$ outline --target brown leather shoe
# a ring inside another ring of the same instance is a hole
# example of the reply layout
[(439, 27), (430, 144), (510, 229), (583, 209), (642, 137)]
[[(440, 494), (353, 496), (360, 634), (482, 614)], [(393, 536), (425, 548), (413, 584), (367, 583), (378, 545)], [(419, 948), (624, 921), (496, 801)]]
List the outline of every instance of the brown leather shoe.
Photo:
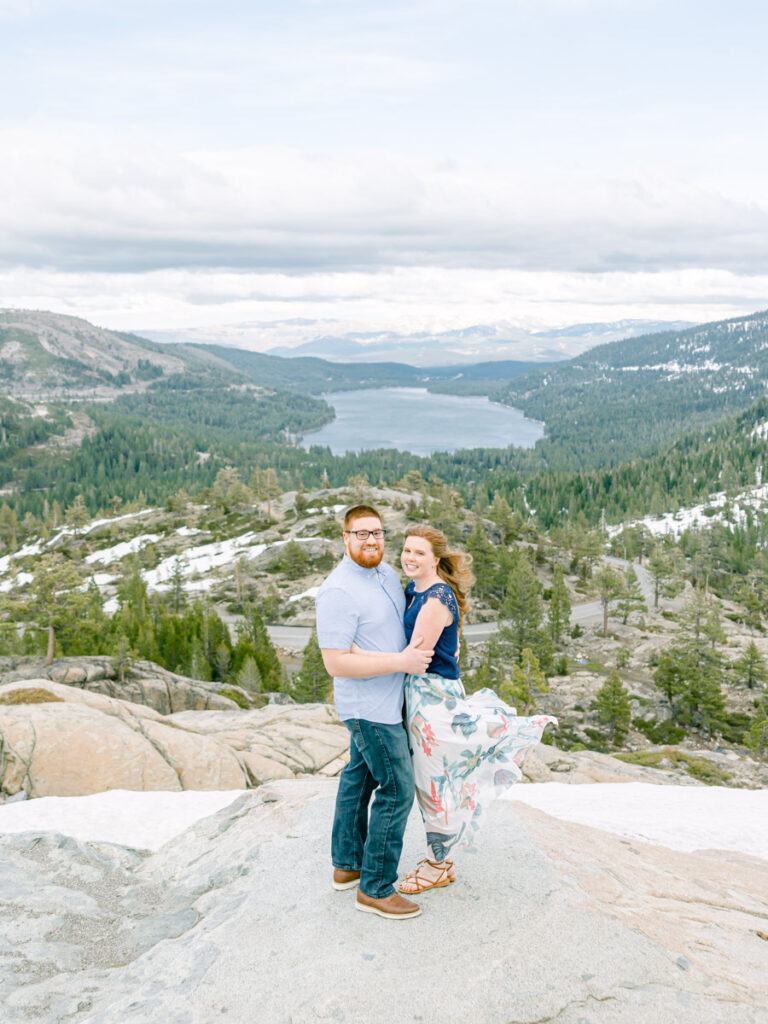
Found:
[(419, 916), (422, 912), (418, 904), (406, 899), (395, 891), (387, 897), (377, 899), (368, 896), (358, 888), (356, 900), (356, 908), (363, 912), (375, 914), (382, 917), (392, 919), (404, 919)]
[(360, 871), (342, 869), (334, 868), (333, 875), (333, 886), (334, 890), (345, 890), (357, 886), (360, 878)]

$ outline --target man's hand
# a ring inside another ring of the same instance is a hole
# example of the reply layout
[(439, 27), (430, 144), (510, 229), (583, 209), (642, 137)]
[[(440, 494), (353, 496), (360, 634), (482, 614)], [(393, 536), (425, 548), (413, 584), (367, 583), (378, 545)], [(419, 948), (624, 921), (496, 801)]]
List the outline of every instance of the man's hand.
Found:
[(422, 674), (426, 672), (431, 661), (434, 655), (434, 650), (423, 650), (421, 646), (423, 638), (414, 636), (408, 646), (401, 653), (402, 665), (401, 670), (407, 674)]

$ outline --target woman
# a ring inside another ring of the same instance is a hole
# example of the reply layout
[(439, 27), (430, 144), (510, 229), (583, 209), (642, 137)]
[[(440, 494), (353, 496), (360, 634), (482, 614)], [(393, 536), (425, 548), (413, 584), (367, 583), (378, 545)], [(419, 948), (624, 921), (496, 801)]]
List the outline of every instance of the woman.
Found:
[(446, 535), (431, 526), (415, 525), (407, 529), (400, 563), (410, 580), (406, 587), (405, 633), (409, 642), (414, 632), (423, 638), (424, 647), (436, 651), (425, 675), (407, 676), (405, 688), (408, 732), (412, 750), (417, 797), (426, 828), (428, 855), (400, 884), (399, 891), (410, 896), (455, 881), (453, 862), (446, 856), (455, 845), (470, 846), (488, 804), (521, 777), (520, 764), (527, 748), (539, 740), (545, 726), (557, 720), (549, 716), (519, 717), (488, 688), (467, 697), (460, 679), (457, 659), (459, 630), (468, 608), (468, 592), (474, 580), (469, 567), (470, 556), (448, 550)]

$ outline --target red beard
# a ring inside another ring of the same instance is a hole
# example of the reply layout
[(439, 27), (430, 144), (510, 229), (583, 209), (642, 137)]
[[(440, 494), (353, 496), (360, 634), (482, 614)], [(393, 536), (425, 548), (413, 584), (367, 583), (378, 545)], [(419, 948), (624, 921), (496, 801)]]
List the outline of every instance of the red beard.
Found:
[(383, 550), (378, 548), (374, 551), (364, 550), (357, 552), (350, 551), (349, 553), (352, 560), (362, 567), (369, 568), (374, 568), (379, 565), (383, 558)]

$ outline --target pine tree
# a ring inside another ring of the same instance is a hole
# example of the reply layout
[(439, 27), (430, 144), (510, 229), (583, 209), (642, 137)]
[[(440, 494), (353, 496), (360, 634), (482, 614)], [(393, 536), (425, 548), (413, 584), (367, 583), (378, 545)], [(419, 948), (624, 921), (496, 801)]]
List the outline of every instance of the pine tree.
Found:
[(549, 629), (552, 640), (557, 643), (570, 626), (571, 604), (569, 593), (565, 582), (563, 570), (560, 565), (555, 565), (550, 601), (548, 608)]
[(290, 540), (283, 547), (280, 554), (278, 563), (282, 572), (291, 580), (298, 579), (306, 573), (310, 560), (305, 549), (295, 540)]
[(72, 504), (66, 509), (65, 516), (65, 521), (68, 526), (72, 528), (73, 534), (76, 538), (80, 536), (81, 529), (88, 521), (90, 517), (83, 495), (81, 494), (76, 496)]
[(750, 641), (742, 656), (733, 663), (732, 667), (736, 680), (745, 682), (749, 689), (755, 689), (758, 684), (765, 684), (768, 679), (768, 669), (754, 641)]
[(624, 589), (624, 580), (622, 574), (615, 569), (608, 565), (604, 565), (594, 576), (595, 587), (602, 607), (603, 615), (603, 636), (607, 635), (608, 618), (611, 605), (619, 599)]
[(599, 720), (608, 728), (609, 741), (613, 744), (620, 744), (626, 735), (631, 719), (631, 709), (628, 692), (624, 686), (617, 670), (612, 669), (596, 696), (595, 705)]
[(2, 540), (8, 550), (14, 551), (17, 547), (18, 521), (16, 511), (4, 503), (0, 508), (0, 540)]
[(284, 689), (285, 673), (280, 663), (275, 649), (270, 639), (264, 622), (256, 608), (250, 604), (245, 610), (245, 618), (240, 627), (241, 639), (247, 647), (247, 652), (254, 657), (262, 679), (263, 691), (268, 692), (276, 692)]
[(622, 617), (622, 623), (626, 624), (630, 613), (647, 611), (647, 607), (636, 572), (630, 563), (625, 572), (623, 586), (617, 604), (617, 608)]
[(515, 707), (518, 714), (527, 715), (534, 709), (536, 694), (549, 692), (549, 688), (545, 674), (541, 671), (538, 660), (530, 648), (525, 648), (522, 653), (520, 663), (513, 665), (511, 680), (505, 682), (499, 686), (499, 696), (507, 703)]
[(660, 594), (670, 598), (682, 587), (683, 583), (677, 567), (674, 552), (657, 543), (651, 550), (647, 564), (647, 568), (653, 582), (654, 590), (654, 609), (658, 608)]
[(130, 643), (125, 634), (121, 634), (118, 638), (111, 661), (113, 668), (117, 674), (118, 678), (121, 683), (125, 683), (125, 671), (130, 668), (132, 660), (135, 660), (137, 656), (135, 651), (131, 648)]
[(56, 631), (70, 624), (86, 611), (90, 597), (83, 589), (83, 576), (74, 563), (65, 559), (59, 554), (49, 554), (41, 558), (25, 595), (3, 599), (2, 604), (16, 620), (32, 621), (47, 632), (47, 649), (45, 665), (50, 665), (54, 659)]
[(529, 557), (519, 550), (513, 553), (512, 568), (508, 577), (506, 593), (502, 608), (502, 616), (507, 621), (501, 632), (501, 638), (512, 644), (512, 655), (515, 661), (520, 662), (524, 648), (530, 648), (546, 672), (551, 667), (552, 644), (544, 623), (544, 608), (541, 593), (542, 589), (536, 577)]
[(292, 696), (300, 703), (327, 701), (332, 680), (324, 665), (315, 630), (313, 629), (305, 649), (300, 671), (293, 678)]
[(679, 697), (685, 691), (688, 679), (691, 673), (692, 663), (690, 657), (683, 651), (678, 648), (670, 648), (659, 653), (658, 665), (653, 675), (653, 680), (656, 687), (662, 691), (668, 702), (673, 718), (677, 719), (679, 712)]
[(749, 731), (743, 736), (743, 742), (750, 750), (755, 758), (760, 761), (768, 761), (768, 701), (764, 699), (758, 704), (755, 716), (750, 724)]
[(187, 602), (187, 598), (185, 588), (185, 576), (181, 559), (176, 557), (173, 563), (171, 576), (169, 582), (170, 586), (168, 594), (168, 598), (169, 604), (174, 613), (180, 612)]
[(255, 659), (252, 655), (248, 655), (245, 659), (236, 677), (238, 685), (245, 690), (250, 692), (257, 693), (261, 692), (262, 686), (262, 677)]

